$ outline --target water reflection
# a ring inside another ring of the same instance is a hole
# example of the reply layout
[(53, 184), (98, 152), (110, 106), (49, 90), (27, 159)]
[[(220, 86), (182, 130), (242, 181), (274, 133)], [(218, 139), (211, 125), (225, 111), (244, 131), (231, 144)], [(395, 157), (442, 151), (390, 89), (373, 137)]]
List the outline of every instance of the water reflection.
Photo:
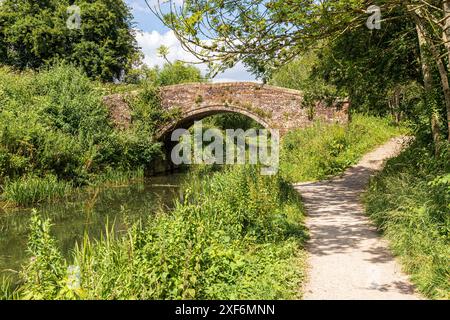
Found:
[[(119, 233), (126, 231), (133, 222), (138, 221), (141, 217), (145, 221), (148, 216), (162, 209), (166, 210), (172, 208), (175, 199), (180, 197), (180, 185), (185, 176), (180, 174), (160, 177), (153, 177), (148, 180), (137, 182), (128, 186), (113, 187), (97, 189), (73, 196), (71, 199), (58, 203), (39, 206), (37, 210), (43, 217), (50, 218), (53, 224), (52, 233), (57, 240), (63, 253), (67, 256), (73, 248), (75, 243), (81, 241), (86, 233), (92, 238), (99, 238), (105, 232), (107, 225), (114, 226), (114, 232)], [(28, 226), (32, 208), (10, 210), (0, 213), (0, 274), (10, 274), (9, 270), (18, 270), (27, 257), (26, 248), (28, 233)]]

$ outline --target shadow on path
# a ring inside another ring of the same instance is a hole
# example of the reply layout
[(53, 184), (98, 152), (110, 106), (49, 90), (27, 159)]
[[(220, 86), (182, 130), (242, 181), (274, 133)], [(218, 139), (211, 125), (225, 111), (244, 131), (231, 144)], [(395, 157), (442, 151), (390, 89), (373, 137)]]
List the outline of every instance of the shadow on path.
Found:
[(310, 239), (306, 246), (309, 253), (309, 280), (305, 288), (305, 299), (418, 299), (413, 287), (390, 252), (387, 244), (379, 235), (375, 227), (365, 215), (364, 210), (360, 202), (360, 198), (373, 174), (382, 169), (385, 160), (397, 155), (409, 139), (405, 137), (393, 139), (381, 147), (363, 157), (359, 164), (349, 169), (340, 177), (327, 181), (299, 184), (295, 186), (302, 196), (308, 215), (306, 224), (310, 231)]

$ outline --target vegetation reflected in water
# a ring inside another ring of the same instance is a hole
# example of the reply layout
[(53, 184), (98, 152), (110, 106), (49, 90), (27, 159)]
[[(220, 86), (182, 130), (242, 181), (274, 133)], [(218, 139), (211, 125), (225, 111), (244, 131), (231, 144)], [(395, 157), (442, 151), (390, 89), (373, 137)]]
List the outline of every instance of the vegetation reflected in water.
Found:
[[(52, 233), (56, 238), (63, 252), (67, 257), (76, 242), (80, 242), (86, 233), (91, 238), (99, 238), (104, 234), (107, 227), (113, 227), (115, 233), (121, 233), (125, 231), (135, 222), (149, 214), (155, 213), (159, 210), (169, 209), (173, 207), (174, 199), (180, 197), (182, 192), (179, 186), (185, 177), (181, 173), (169, 176), (153, 177), (147, 180), (137, 181), (130, 185), (111, 187), (98, 188), (79, 193), (70, 199), (55, 203), (42, 205), (36, 208), (44, 218), (50, 218), (53, 224)], [(23, 209), (8, 210), (0, 213), (0, 275), (10, 275), (19, 270), (21, 265), (27, 258), (26, 250), (28, 237), (28, 229), (32, 208), (21, 208)], [(144, 223), (147, 219), (142, 219)]]

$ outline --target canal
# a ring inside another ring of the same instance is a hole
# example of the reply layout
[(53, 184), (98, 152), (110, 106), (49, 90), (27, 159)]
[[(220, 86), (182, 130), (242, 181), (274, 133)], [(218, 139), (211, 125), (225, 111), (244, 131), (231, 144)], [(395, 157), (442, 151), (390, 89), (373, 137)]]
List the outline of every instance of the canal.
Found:
[[(49, 218), (52, 223), (52, 234), (57, 240), (61, 250), (66, 257), (70, 257), (70, 252), (74, 247), (75, 243), (82, 241), (86, 234), (92, 239), (98, 239), (103, 236), (108, 228), (118, 235), (125, 233), (135, 222), (140, 221), (144, 222), (156, 212), (171, 210), (176, 200), (182, 198), (181, 185), (186, 176), (185, 174), (176, 174), (167, 176), (153, 177), (137, 181), (125, 186), (106, 187), (92, 188), (88, 190), (78, 192), (69, 198), (55, 203), (40, 205), (34, 208), (45, 218)], [(27, 243), (29, 232), (29, 223), (33, 208), (21, 208), (4, 210), (0, 212), (0, 282), (3, 276), (14, 276), (28, 257), (27, 250)]]

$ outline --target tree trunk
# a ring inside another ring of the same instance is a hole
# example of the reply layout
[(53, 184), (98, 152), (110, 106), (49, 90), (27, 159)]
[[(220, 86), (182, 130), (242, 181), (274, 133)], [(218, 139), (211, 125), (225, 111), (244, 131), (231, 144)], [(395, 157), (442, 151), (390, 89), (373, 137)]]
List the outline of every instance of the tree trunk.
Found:
[[(437, 49), (434, 45), (435, 44), (431, 44), (430, 47), (433, 57), (437, 64), (441, 80), (444, 95), (446, 108), (447, 112), (447, 125), (448, 129), (450, 129), (450, 85), (448, 77), (448, 73), (444, 63), (441, 58)], [(448, 141), (450, 142), (450, 132), (449, 130)]]
[[(448, 59), (448, 70), (450, 70), (450, 16), (450, 0), (444, 0), (443, 3), (444, 18), (443, 23), (443, 38), (445, 46), (447, 51)], [(450, 141), (450, 108), (447, 104), (447, 118), (448, 138), (449, 143)]]
[[(427, 42), (423, 28), (420, 22), (420, 18), (415, 15), (414, 16), (416, 24), (416, 29), (418, 37), (418, 41), (420, 46), (420, 57), (422, 68), (423, 77), (426, 99), (426, 103), (434, 107), (436, 101), (430, 101), (430, 98), (434, 100), (433, 89), (433, 83), (431, 67), (429, 63), (428, 56), (429, 47)], [(439, 115), (435, 110), (431, 110), (431, 128), (432, 134), (435, 150), (436, 156), (439, 152), (440, 144), (440, 138)]]
[[(422, 69), (424, 85), (425, 90), (427, 93), (431, 92), (433, 88), (432, 75), (431, 68), (428, 62), (427, 55), (427, 49), (426, 51), (427, 43), (425, 37), (419, 24), (417, 20), (416, 22), (416, 29), (418, 37), (418, 41), (420, 46), (420, 57)], [(416, 16), (416, 20), (418, 19)]]
[(397, 124), (399, 124), (401, 120), (400, 110), (401, 98), (401, 90), (397, 85), (393, 91), (392, 96), (388, 102), (392, 118), (395, 122)]

